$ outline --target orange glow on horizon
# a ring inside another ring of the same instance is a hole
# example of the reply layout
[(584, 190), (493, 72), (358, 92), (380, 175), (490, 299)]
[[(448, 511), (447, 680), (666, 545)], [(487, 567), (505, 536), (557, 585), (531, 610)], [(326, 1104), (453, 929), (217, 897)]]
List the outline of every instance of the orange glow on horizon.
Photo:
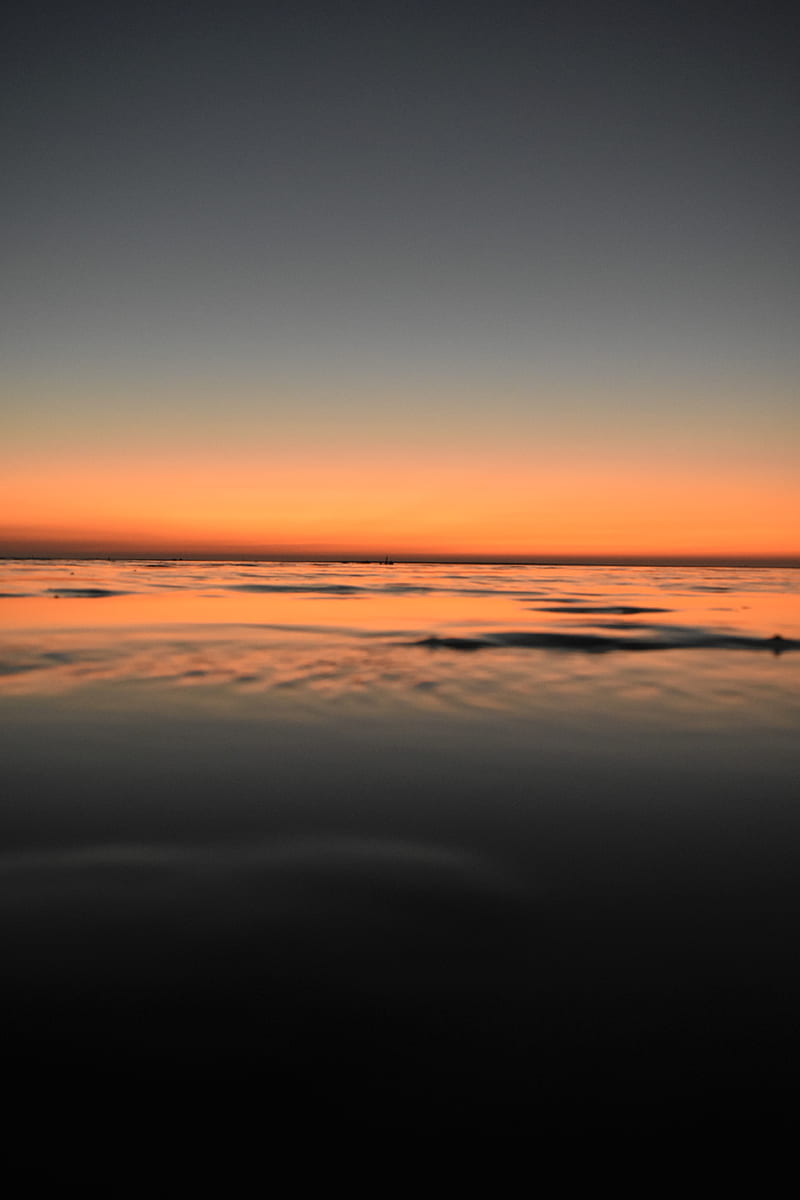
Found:
[(800, 482), (764, 469), (747, 474), (655, 460), (640, 463), (571, 459), (568, 465), (518, 459), (494, 463), (474, 454), (468, 458), (381, 456), (367, 462), (355, 455), (308, 456), (293, 464), (281, 459), (173, 462), (118, 457), (104, 461), (42, 461), (24, 471), (5, 471), (1, 487), (0, 552), (7, 554), (163, 554), (172, 556), (259, 555), (373, 557), (592, 555), (795, 556), (800, 555), (795, 516), (800, 509)]

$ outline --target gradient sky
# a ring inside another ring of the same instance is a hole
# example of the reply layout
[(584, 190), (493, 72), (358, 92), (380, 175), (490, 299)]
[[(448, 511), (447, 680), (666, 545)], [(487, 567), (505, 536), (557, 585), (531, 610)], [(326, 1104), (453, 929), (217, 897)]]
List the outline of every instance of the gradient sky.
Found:
[(0, 301), (0, 553), (593, 556), (800, 556), (800, 169), (800, 21), (783, 5), (764, 3), (301, 3), (168, 3), (159, 4), (39, 4), (7, 10), (0, 33), (3, 151)]

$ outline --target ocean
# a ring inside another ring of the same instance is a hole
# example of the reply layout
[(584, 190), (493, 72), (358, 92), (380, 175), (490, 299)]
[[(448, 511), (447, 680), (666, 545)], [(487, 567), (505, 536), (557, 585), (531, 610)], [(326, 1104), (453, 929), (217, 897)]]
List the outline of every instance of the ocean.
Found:
[(109, 1097), (194, 1093), (213, 1105), (237, 1096), (275, 1121), (396, 1129), (705, 1127), (709, 1122), (793, 1124), (800, 1003), (800, 571), (787, 569), (416, 564), (15, 560), (0, 564), (2, 782), (0, 884), (6, 1080), (19, 1093), (87, 1083)]

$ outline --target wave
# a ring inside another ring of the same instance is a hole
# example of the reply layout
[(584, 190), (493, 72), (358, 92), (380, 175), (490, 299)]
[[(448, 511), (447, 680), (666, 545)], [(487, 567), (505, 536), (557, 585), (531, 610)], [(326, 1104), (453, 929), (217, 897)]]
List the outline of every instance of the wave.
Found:
[(649, 607), (626, 605), (588, 605), (571, 604), (567, 605), (548, 606), (540, 605), (532, 606), (532, 611), (539, 611), (553, 613), (632, 615), (669, 612), (673, 609), (661, 607)]
[(88, 587), (84, 588), (66, 587), (44, 588), (44, 594), (67, 598), (102, 598), (132, 594), (128, 591), (124, 590)]
[(679, 629), (672, 632), (642, 637), (622, 637), (593, 634), (525, 631), (492, 633), (468, 637), (436, 635), (405, 644), (416, 646), (470, 652), (486, 649), (509, 648), (522, 648), (605, 653), (616, 651), (651, 651), (673, 649), (716, 649), (767, 650), (777, 655), (787, 651), (800, 649), (800, 640), (785, 638), (778, 634), (764, 638)]
[[(223, 585), (227, 591), (254, 593), (259, 593), (343, 595), (361, 595), (374, 592), (378, 589), (348, 584), (270, 584), (251, 583), (245, 584)], [(403, 591), (428, 591), (428, 589), (404, 588)]]

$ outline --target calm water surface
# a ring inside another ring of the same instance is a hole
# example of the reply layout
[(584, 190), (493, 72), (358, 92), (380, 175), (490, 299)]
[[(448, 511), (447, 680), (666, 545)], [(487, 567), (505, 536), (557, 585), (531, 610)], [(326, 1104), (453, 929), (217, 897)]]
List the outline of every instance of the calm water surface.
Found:
[(541, 1122), (563, 1127), (793, 1119), (792, 1091), (798, 1067), (800, 856), (800, 577), (792, 570), (418, 565), (18, 561), (0, 564), (2, 771), (0, 914), (5, 957), (4, 1022), (16, 1086), (49, 1086), (78, 1076), (127, 1093), (187, 1086), (318, 1119), (415, 1128)]

